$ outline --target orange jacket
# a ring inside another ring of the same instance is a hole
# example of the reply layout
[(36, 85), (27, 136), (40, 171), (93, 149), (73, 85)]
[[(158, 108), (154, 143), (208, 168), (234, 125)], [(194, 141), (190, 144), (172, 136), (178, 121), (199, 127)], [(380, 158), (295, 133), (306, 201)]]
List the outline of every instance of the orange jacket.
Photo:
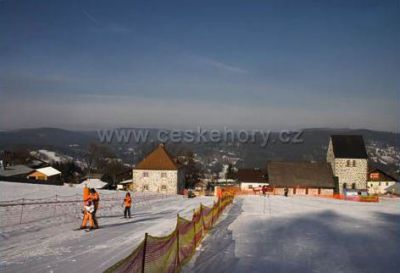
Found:
[(132, 202), (132, 198), (130, 196), (126, 196), (124, 199), (125, 208), (126, 207), (131, 207)]
[(95, 209), (99, 208), (98, 207), (100, 198), (98, 193), (96, 192), (94, 193), (90, 193), (89, 198), (91, 199), (94, 204)]

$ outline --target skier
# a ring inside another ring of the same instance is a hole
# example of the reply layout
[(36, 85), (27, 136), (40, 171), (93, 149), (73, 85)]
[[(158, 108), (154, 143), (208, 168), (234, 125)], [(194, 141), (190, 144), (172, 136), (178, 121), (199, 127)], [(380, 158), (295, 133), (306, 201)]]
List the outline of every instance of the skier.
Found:
[(266, 184), (265, 186), (264, 184), (262, 187), (262, 192), (264, 196), (266, 196), (267, 188)]
[(127, 215), (130, 219), (131, 217), (131, 213), (130, 209), (131, 209), (132, 200), (131, 196), (129, 192), (127, 192), (125, 197), (124, 200), (124, 204), (122, 205), (125, 205), (124, 216), (124, 218), (127, 218)]
[(89, 221), (90, 226), (89, 228), (90, 230), (94, 228), (93, 214), (94, 210), (94, 206), (93, 202), (89, 200), (89, 201), (86, 202), (83, 211), (84, 215), (82, 223), (80, 229), (86, 229), (87, 223)]
[(90, 191), (89, 199), (93, 202), (94, 206), (94, 210), (92, 214), (92, 216), (94, 224), (94, 228), (99, 228), (97, 219), (96, 214), (99, 204), (100, 199), (99, 195), (93, 187)]
[(284, 196), (287, 197), (288, 197), (288, 195), (289, 189), (286, 187), (285, 186), (284, 192)]

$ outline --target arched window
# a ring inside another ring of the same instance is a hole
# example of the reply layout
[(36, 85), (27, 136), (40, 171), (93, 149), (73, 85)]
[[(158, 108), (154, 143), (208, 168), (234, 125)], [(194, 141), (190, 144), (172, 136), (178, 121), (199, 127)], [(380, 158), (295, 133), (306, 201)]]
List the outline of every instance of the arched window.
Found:
[(352, 189), (356, 189), (356, 184), (354, 183), (352, 183), (351, 187)]

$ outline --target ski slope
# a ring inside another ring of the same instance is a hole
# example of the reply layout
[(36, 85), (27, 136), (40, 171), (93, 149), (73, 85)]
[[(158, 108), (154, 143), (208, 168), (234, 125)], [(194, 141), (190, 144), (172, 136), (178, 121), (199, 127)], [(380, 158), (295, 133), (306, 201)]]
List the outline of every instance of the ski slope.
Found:
[[(184, 217), (190, 217), (193, 210), (201, 204), (212, 205), (214, 198), (208, 197), (189, 199), (176, 195), (137, 204), (133, 196), (132, 219), (124, 219), (122, 204), (123, 193), (120, 191), (121, 200), (116, 203), (113, 209), (104, 216), (99, 218), (100, 229), (89, 232), (82, 230), (75, 230), (80, 227), (81, 219), (71, 218), (61, 216), (43, 221), (39, 221), (0, 229), (0, 272), (92, 272), (101, 272), (129, 254), (143, 239), (145, 232), (155, 236), (161, 236), (171, 232), (175, 228), (177, 212)], [(81, 193), (83, 189), (77, 189), (69, 187), (64, 187), (0, 182), (0, 201), (10, 200), (23, 197), (40, 198), (56, 194), (61, 195), (67, 195)], [(44, 213), (39, 208), (29, 212), (33, 214)], [(112, 191), (100, 191), (100, 197), (104, 196)], [(101, 202), (99, 212), (101, 216)]]
[(236, 198), (232, 206), (205, 240), (196, 255), (184, 269), (184, 273), (230, 272), (228, 273), (255, 272), (335, 273), (354, 272), (366, 273), (371, 272), (399, 272), (400, 264), (400, 203), (399, 198), (393, 199), (387, 198), (378, 203), (364, 203), (308, 197), (294, 197), (272, 196), (268, 198), (260, 196), (247, 196)]

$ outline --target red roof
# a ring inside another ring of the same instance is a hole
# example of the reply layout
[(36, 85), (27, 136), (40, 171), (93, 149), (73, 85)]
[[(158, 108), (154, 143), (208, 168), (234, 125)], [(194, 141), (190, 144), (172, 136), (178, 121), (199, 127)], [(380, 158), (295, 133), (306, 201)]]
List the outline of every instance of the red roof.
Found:
[(165, 148), (164, 144), (160, 144), (160, 145), (143, 159), (135, 168), (135, 169), (146, 170), (178, 170), (179, 166)]

